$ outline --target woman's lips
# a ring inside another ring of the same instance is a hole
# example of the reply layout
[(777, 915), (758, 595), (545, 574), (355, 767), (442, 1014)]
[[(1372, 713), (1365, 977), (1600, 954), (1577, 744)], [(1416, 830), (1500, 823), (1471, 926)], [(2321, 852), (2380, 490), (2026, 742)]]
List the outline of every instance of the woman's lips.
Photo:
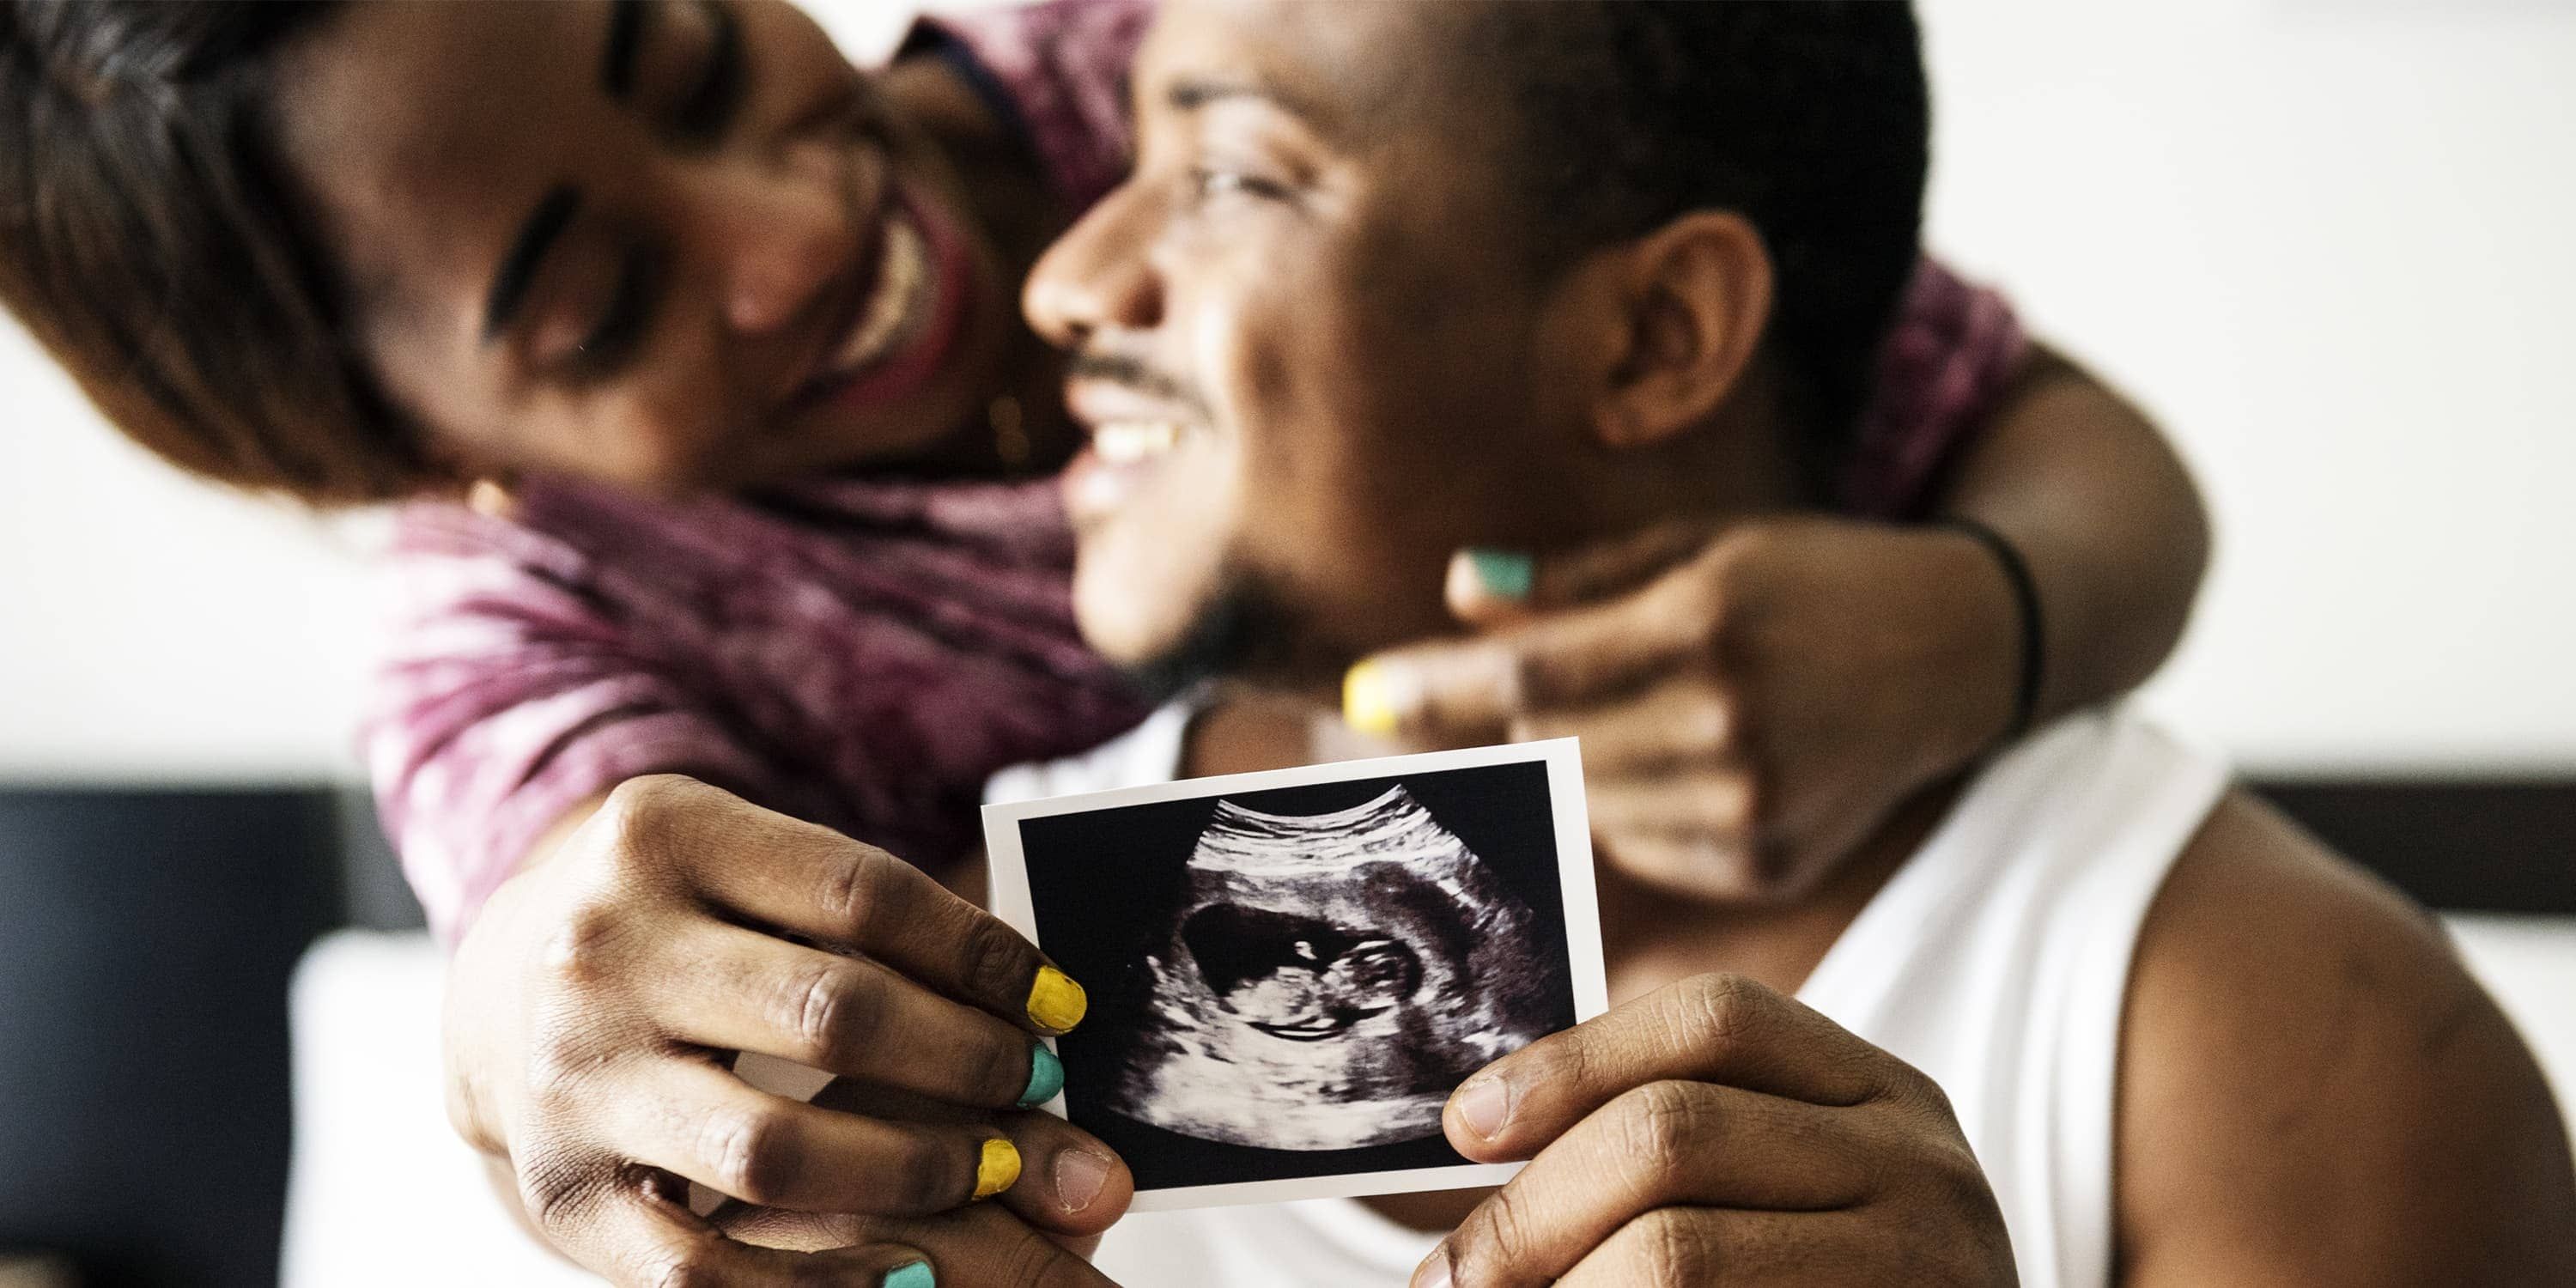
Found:
[(947, 362), (962, 331), (974, 297), (972, 258), (956, 227), (932, 206), (899, 190), (883, 216), (868, 293), (824, 361), (830, 369), (810, 383), (801, 399), (863, 410), (908, 396), (935, 376)]

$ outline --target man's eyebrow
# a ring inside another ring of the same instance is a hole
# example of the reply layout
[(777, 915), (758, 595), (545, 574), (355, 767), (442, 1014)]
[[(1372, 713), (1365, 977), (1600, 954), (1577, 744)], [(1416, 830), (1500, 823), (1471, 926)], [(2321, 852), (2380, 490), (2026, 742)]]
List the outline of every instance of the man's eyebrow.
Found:
[(532, 283), (543, 257), (571, 220), (580, 205), (580, 192), (569, 186), (557, 186), (545, 196), (523, 226), (496, 273), (488, 294), (484, 312), (483, 337), (487, 343), (506, 329)]
[(600, 75), (601, 86), (610, 97), (621, 100), (627, 97), (633, 86), (638, 52), (646, 23), (653, 10), (647, 0), (612, 0), (609, 25), (603, 51)]

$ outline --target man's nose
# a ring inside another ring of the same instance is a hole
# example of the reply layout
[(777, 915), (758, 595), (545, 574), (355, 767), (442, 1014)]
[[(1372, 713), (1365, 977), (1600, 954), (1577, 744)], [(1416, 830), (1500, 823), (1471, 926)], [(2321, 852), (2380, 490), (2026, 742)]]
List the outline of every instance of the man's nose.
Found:
[(876, 207), (869, 194), (855, 193), (840, 161), (819, 149), (764, 158), (731, 158), (715, 162), (697, 176), (686, 198), (693, 239), (715, 267), (725, 321), (735, 330), (756, 336), (788, 326), (839, 275), (852, 268), (864, 232), (854, 212)]
[(1112, 193), (1067, 231), (1041, 258), (1023, 290), (1023, 311), (1033, 328), (1052, 344), (1072, 348), (1086, 336), (1098, 330), (1147, 330), (1161, 324), (1164, 305), (1162, 281), (1150, 258), (1150, 202), (1137, 194), (1133, 184)]

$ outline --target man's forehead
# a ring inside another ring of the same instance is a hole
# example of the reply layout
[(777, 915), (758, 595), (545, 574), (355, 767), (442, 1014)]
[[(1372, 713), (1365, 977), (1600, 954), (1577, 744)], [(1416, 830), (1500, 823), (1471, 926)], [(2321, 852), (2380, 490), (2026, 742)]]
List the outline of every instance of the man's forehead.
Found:
[(1454, 54), (1481, 0), (1169, 0), (1139, 61), (1139, 87), (1158, 101), (1177, 88), (1214, 85), (1268, 99), (1328, 135), (1358, 137), (1384, 122), (1389, 111), (1416, 104), (1453, 82)]

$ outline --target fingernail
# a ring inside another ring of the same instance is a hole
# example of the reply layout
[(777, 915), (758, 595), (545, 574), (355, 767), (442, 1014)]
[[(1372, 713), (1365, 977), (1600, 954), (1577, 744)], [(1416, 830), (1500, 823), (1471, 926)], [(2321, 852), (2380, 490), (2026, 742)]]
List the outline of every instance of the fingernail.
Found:
[(1500, 1076), (1474, 1081), (1459, 1092), (1456, 1102), (1459, 1117), (1468, 1128), (1480, 1137), (1490, 1140), (1498, 1135), (1508, 1120), (1510, 1109), (1510, 1097), (1508, 1085)]
[(1030, 1074), (1027, 1086), (1017, 1102), (1020, 1109), (1035, 1108), (1053, 1098), (1062, 1088), (1064, 1077), (1063, 1067), (1059, 1058), (1042, 1043), (1033, 1043)]
[(1059, 1154), (1054, 1169), (1056, 1189), (1068, 1215), (1083, 1212), (1099, 1194), (1109, 1174), (1110, 1163), (1085, 1151), (1068, 1149)]
[(915, 1261), (888, 1271), (881, 1277), (880, 1288), (936, 1288), (936, 1277), (927, 1261)]
[(1360, 733), (1379, 736), (1393, 735), (1398, 730), (1398, 716), (1392, 684), (1385, 668), (1375, 661), (1364, 661), (1354, 666), (1346, 673), (1343, 691), (1343, 711), (1345, 723)]
[(978, 1165), (975, 1190), (972, 1197), (977, 1200), (987, 1198), (1011, 1187), (1019, 1177), (1021, 1170), (1021, 1159), (1016, 1147), (1007, 1138), (990, 1138), (983, 1144)]
[(1527, 553), (1487, 548), (1469, 548), (1465, 553), (1483, 593), (1490, 597), (1514, 601), (1525, 601), (1532, 593), (1534, 582), (1534, 559)]
[(1087, 1012), (1087, 997), (1082, 987), (1061, 971), (1051, 966), (1040, 966), (1027, 999), (1026, 1011), (1033, 1024), (1059, 1032), (1068, 1031), (1077, 1026)]
[(1445, 1248), (1435, 1250), (1417, 1269), (1411, 1282), (1411, 1288), (1450, 1288), (1453, 1281)]

